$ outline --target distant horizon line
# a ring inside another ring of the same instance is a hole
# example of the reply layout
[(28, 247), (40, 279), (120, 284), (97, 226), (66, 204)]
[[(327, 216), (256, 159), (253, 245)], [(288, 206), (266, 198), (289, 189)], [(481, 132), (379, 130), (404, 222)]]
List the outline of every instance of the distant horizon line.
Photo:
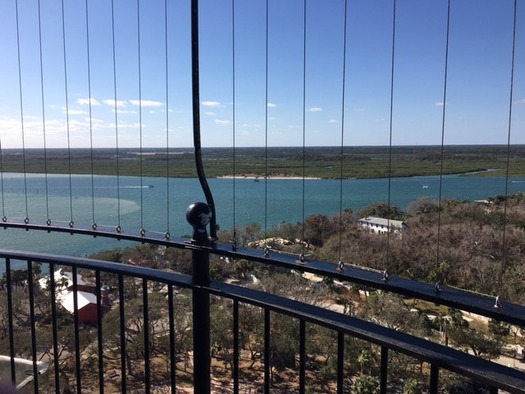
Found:
[[(477, 143), (475, 144), (436, 144), (390, 145), (343, 145), (342, 148), (407, 148), (416, 147), (420, 148), (451, 147), (511, 147), (524, 147), (525, 145), (521, 143), (513, 144), (493, 144), (489, 143), (485, 144)], [(25, 151), (48, 150), (97, 150), (114, 150), (118, 147), (68, 147), (36, 147), (25, 148), (19, 147), (17, 148), (0, 148), (0, 151)], [(267, 149), (297, 148), (302, 149), (303, 145), (284, 145), (280, 146), (238, 146), (234, 147), (230, 146), (203, 146), (202, 149)], [(148, 147), (132, 146), (119, 146), (118, 150), (130, 149), (141, 150), (176, 150), (176, 149), (191, 150), (195, 148), (192, 146)], [(312, 145), (303, 147), (306, 149), (311, 148), (341, 148), (341, 145)]]

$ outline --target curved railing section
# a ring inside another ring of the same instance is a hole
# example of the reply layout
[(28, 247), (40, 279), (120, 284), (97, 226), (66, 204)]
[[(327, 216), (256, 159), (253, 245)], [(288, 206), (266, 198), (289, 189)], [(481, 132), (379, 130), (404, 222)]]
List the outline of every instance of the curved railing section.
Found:
[[(132, 342), (127, 343), (131, 309), (141, 315), (133, 317), (134, 324), (144, 325), (142, 330), (133, 331), (134, 335), (142, 335), (144, 364), (143, 381), (146, 392), (150, 392), (153, 386), (153, 366), (149, 364), (154, 341), (158, 341), (156, 327), (162, 319), (150, 315), (162, 312), (167, 328), (162, 334), (170, 344), (163, 350), (171, 373), (170, 385), (175, 393), (178, 386), (175, 328), (181, 318), (188, 321), (188, 329), (194, 333), (193, 356), (195, 392), (209, 392), (211, 388), (209, 299), (229, 299), (233, 308), (232, 335), (232, 376), (233, 392), (240, 393), (239, 366), (240, 354), (239, 305), (258, 307), (264, 316), (263, 372), (264, 392), (269, 392), (271, 383), (271, 348), (270, 315), (285, 315), (297, 320), (300, 329), (297, 339), (300, 378), (297, 385), (299, 392), (306, 392), (307, 357), (305, 324), (325, 327), (337, 336), (337, 367), (336, 382), (337, 392), (342, 392), (348, 383), (345, 379), (345, 338), (357, 338), (380, 347), (381, 360), (379, 370), (381, 393), (389, 392), (388, 355), (389, 350), (401, 353), (430, 365), (430, 392), (438, 392), (440, 371), (448, 370), (491, 387), (492, 392), (502, 389), (512, 392), (525, 392), (525, 372), (497, 364), (464, 352), (373, 323), (317, 306), (247, 287), (209, 280), (207, 260), (211, 256), (247, 259), (290, 270), (303, 271), (455, 307), (523, 326), (524, 307), (505, 304), (499, 309), (494, 308), (493, 299), (459, 290), (445, 288), (438, 294), (428, 285), (392, 276), (386, 283), (380, 273), (354, 267), (346, 267), (341, 271), (333, 264), (321, 261), (311, 261), (300, 263), (292, 256), (272, 252), (265, 254), (259, 250), (239, 248), (233, 251), (230, 245), (216, 244), (201, 246), (193, 240), (180, 239), (167, 241), (158, 239), (157, 244), (182, 249), (192, 252), (193, 276), (133, 265), (79, 258), (2, 250), (0, 255), (6, 274), (9, 344), (8, 348), (11, 359), (19, 357), (21, 351), (34, 356), (36, 372), (37, 353), (42, 351), (37, 334), (41, 337), (43, 324), (37, 304), (51, 304), (51, 341), (45, 353), (50, 357), (49, 377), (40, 377), (35, 373), (34, 388), (36, 393), (43, 384), (54, 386), (57, 393), (64, 384), (60, 378), (66, 368), (61, 358), (64, 345), (57, 325), (65, 324), (58, 304), (64, 289), (60, 287), (62, 279), (54, 275), (48, 275), (47, 286), (42, 287), (42, 280), (35, 275), (37, 262), (41, 272), (55, 272), (61, 269), (71, 273), (72, 289), (82, 287), (77, 276), (81, 272), (90, 276), (93, 286), (96, 321), (90, 326), (80, 322), (83, 299), (78, 295), (73, 298), (73, 324), (75, 336), (67, 346), (69, 356), (74, 353), (78, 360), (88, 356), (95, 368), (101, 390), (107, 384), (106, 379), (110, 362), (100, 356), (107, 352), (105, 341), (109, 331), (114, 333), (121, 360), (118, 382), (119, 390), (124, 393), (128, 389), (126, 377), (129, 372), (125, 352)], [(188, 316), (176, 311), (173, 298), (184, 289), (191, 293), (193, 311)], [(26, 286), (23, 294), (14, 290), (14, 264), (26, 271)], [(74, 371), (68, 370), (75, 378), (74, 385), (78, 390), (89, 382), (81, 363), (77, 363)], [(28, 301), (29, 317), (21, 327), (17, 307), (23, 298)], [(113, 278), (112, 307), (106, 306), (104, 292), (109, 290), (102, 278), (109, 280), (108, 275)], [(22, 350), (16, 345), (21, 335), (26, 335), (29, 330), (31, 339)], [(90, 353), (79, 335), (88, 335), (93, 339)], [(163, 304), (161, 308), (147, 305), (160, 294)], [(120, 321), (116, 328), (106, 320), (105, 313)], [(204, 310), (209, 316), (202, 316)]]

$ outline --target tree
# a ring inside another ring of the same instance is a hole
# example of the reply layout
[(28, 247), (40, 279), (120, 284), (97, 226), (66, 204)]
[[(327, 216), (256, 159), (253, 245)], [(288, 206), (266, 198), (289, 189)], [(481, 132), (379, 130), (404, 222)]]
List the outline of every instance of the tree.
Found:
[(368, 350), (364, 349), (363, 349), (357, 358), (357, 363), (359, 364), (360, 368), (360, 373), (363, 374), (366, 372), (370, 372), (371, 364), (373, 360), (372, 355)]
[(358, 394), (375, 394), (379, 393), (380, 389), (380, 383), (378, 378), (369, 375), (365, 375), (357, 378), (353, 383), (352, 387), (353, 393)]
[(489, 338), (479, 331), (467, 327), (455, 326), (450, 328), (448, 333), (449, 337), (456, 346), (467, 350), (471, 350), (476, 357), (491, 359), (497, 358), (501, 354), (502, 342)]
[(247, 280), (248, 280), (248, 273), (254, 269), (254, 263), (245, 259), (240, 259), (235, 261), (235, 266), (234, 268), (236, 277), (240, 279)]
[(233, 333), (232, 322), (233, 320), (231, 304), (223, 299), (214, 299), (214, 302), (212, 303), (210, 312), (211, 318), (211, 355), (220, 358), (224, 361), (225, 367), (228, 370), (228, 365), (232, 366), (233, 360), (233, 351), (232, 347), (233, 341)]
[(377, 202), (379, 203), (372, 204), (367, 207), (360, 212), (360, 217), (367, 217), (372, 216), (390, 219), (397, 220), (402, 220), (404, 216), (402, 212), (398, 207), (393, 205), (389, 205), (384, 202)]
[(409, 205), (408, 209), (408, 213), (414, 216), (417, 215), (427, 215), (431, 213), (439, 212), (440, 210), (439, 203), (436, 201), (428, 197), (421, 197), (416, 200)]
[(359, 315), (375, 321), (389, 328), (397, 330), (401, 329), (407, 331), (416, 331), (421, 330), (426, 331), (427, 328), (425, 320), (419, 315), (410, 311), (410, 309), (399, 296), (392, 295), (386, 293), (374, 292), (368, 298)]
[[(120, 308), (114, 308), (104, 316), (102, 327), (104, 335), (104, 353), (107, 358), (119, 359), (122, 351), (121, 342), (121, 325), (124, 325), (124, 337), (126, 366), (130, 376), (139, 376), (143, 373), (141, 360), (144, 359), (146, 349), (144, 341), (145, 329), (149, 334), (149, 349), (150, 355), (158, 355), (166, 352), (164, 337), (169, 336), (169, 328), (167, 314), (167, 304), (165, 298), (165, 294), (152, 292), (148, 294), (148, 325), (145, 324), (142, 295), (127, 301), (124, 306), (124, 321), (120, 321)], [(181, 316), (176, 322), (182, 321), (186, 315)]]
[(510, 333), (510, 325), (507, 323), (502, 322), (494, 319), (490, 319), (488, 323), (488, 325), (489, 333), (493, 335), (494, 337), (499, 338), (503, 338), (509, 335)]
[(409, 378), (404, 382), (403, 389), (403, 393), (406, 394), (422, 394), (423, 392), (423, 385), (419, 379), (413, 378)]
[(322, 246), (325, 240), (327, 240), (334, 232), (337, 228), (333, 226), (333, 225), (327, 216), (323, 215), (312, 215), (307, 218), (304, 225), (304, 241), (305, 241), (317, 247)]

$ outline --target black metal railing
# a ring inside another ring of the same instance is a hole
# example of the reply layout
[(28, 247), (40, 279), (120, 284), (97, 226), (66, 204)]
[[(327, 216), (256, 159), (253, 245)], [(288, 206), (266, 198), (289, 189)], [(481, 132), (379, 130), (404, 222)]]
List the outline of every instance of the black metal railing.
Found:
[[(391, 276), (385, 281), (382, 273), (356, 267), (339, 268), (334, 264), (321, 261), (298, 261), (296, 257), (279, 253), (213, 243), (194, 235), (193, 240), (175, 239), (161, 239), (151, 242), (191, 252), (193, 271), (192, 276), (127, 264), (60, 256), (10, 251), (0, 251), (6, 275), (7, 322), (3, 322), (8, 340), (2, 343), (11, 360), (10, 379), (16, 383), (14, 358), (28, 358), (32, 360), (33, 389), (36, 394), (43, 386), (58, 393), (67, 388), (78, 392), (97, 384), (100, 392), (111, 389), (122, 392), (137, 389), (137, 385), (146, 392), (152, 392), (158, 385), (158, 366), (154, 361), (161, 357), (158, 342), (165, 344), (162, 351), (163, 364), (168, 370), (163, 384), (175, 393), (181, 385), (191, 385), (198, 394), (221, 389), (212, 383), (210, 335), (216, 335), (210, 328), (210, 305), (220, 300), (231, 300), (227, 307), (232, 309), (230, 331), (231, 367), (228, 389), (235, 393), (243, 392), (240, 376), (243, 368), (240, 363), (243, 344), (240, 340), (240, 309), (249, 306), (259, 310), (263, 342), (260, 354), (260, 376), (264, 393), (269, 393), (272, 386), (272, 342), (275, 338), (271, 331), (274, 317), (287, 316), (297, 322), (296, 352), (293, 357), (298, 357), (298, 376), (295, 392), (307, 392), (308, 359), (315, 356), (307, 352), (308, 337), (306, 327), (323, 327), (335, 336), (336, 369), (333, 386), (339, 393), (346, 392), (350, 387), (344, 371), (350, 361), (345, 358), (346, 340), (356, 338), (378, 347), (379, 360), (377, 370), (381, 393), (395, 392), (394, 378), (389, 371), (389, 357), (393, 352), (403, 354), (428, 365), (428, 380), (422, 384), (432, 393), (437, 393), (443, 382), (440, 376), (447, 371), (463, 376), (496, 392), (501, 389), (511, 392), (525, 392), (525, 373), (434, 342), (318, 306), (259, 290), (209, 279), (209, 258), (218, 256), (255, 261), (270, 266), (311, 273), (460, 309), (525, 327), (525, 307), (506, 303), (495, 309), (493, 298), (445, 287), (438, 292), (431, 285)], [(182, 320), (188, 324), (187, 331), (193, 334), (193, 344), (187, 349), (193, 360), (192, 378), (179, 379), (177, 368), (181, 338), (177, 337), (175, 328)], [(81, 272), (92, 281), (96, 319), (88, 324), (81, 321), (81, 298), (77, 276)], [(73, 314), (68, 316), (59, 304), (63, 290), (62, 280), (53, 274), (59, 267), (72, 274)], [(181, 312), (175, 301), (182, 293), (191, 300), (191, 308)], [(37, 279), (35, 265), (50, 273), (47, 285)], [(46, 354), (49, 371), (43, 376), (39, 376), (39, 365)], [(16, 287), (22, 282), (20, 276), (14, 277), (16, 267), (25, 271), (23, 291)], [(110, 288), (113, 303), (111, 307), (105, 302)], [(67, 335), (68, 327), (75, 329)], [(252, 376), (253, 383), (259, 380)]]
[[(276, 357), (274, 344), (279, 338), (274, 322), (282, 318), (294, 329), (295, 337), (286, 355), (292, 360), (297, 376), (283, 391), (308, 392), (317, 367), (311, 365), (310, 360), (335, 359), (334, 372), (321, 391), (342, 393), (354, 390), (346, 372), (355, 360), (349, 359), (349, 341), (363, 341), (373, 347), (376, 358), (368, 374), (376, 376), (380, 393), (402, 391), (399, 381), (392, 369), (392, 354), (399, 354), (420, 362), (419, 383), (430, 393), (438, 393), (451, 373), (461, 376), (493, 393), (500, 389), (515, 393), (525, 393), (525, 372), (494, 363), (463, 351), (368, 321), (294, 298), (231, 283), (210, 279), (210, 259), (248, 260), (269, 269), (280, 269), (284, 272), (306, 272), (339, 281), (470, 312), (525, 328), (525, 306), (508, 303), (496, 298), (438, 284), (423, 283), (352, 265), (339, 266), (330, 262), (308, 259), (274, 251), (239, 247), (216, 242), (215, 205), (204, 175), (200, 150), (198, 1), (192, 0), (191, 5), (192, 49), (193, 125), (196, 170), (209, 207), (197, 204), (186, 214), (194, 229), (192, 240), (174, 237), (168, 233), (162, 234), (147, 233), (143, 227), (137, 234), (123, 232), (120, 225), (110, 230), (94, 224), (89, 229), (77, 228), (73, 224), (71, 174), (69, 167), (71, 220), (66, 226), (30, 222), (27, 216), (19, 222), (4, 217), (0, 226), (6, 229), (37, 230), (125, 240), (181, 250), (191, 262), (192, 275), (134, 265), (130, 262), (113, 262), (18, 251), (0, 250), (0, 268), (5, 271), (0, 318), (0, 351), (6, 355), (5, 378), (26, 391), (59, 393), (71, 391), (132, 392), (176, 391), (189, 386), (197, 393), (216, 391), (269, 393), (275, 387), (275, 369), (282, 361)], [(218, 383), (212, 343), (219, 334), (225, 334), (220, 346), (224, 363), (231, 366)], [(246, 311), (255, 312), (247, 318), (259, 335), (247, 339), (241, 320)], [(260, 367), (248, 375), (242, 362), (247, 346), (256, 345), (251, 351), (250, 362)], [(311, 339), (328, 339), (322, 355), (309, 348)], [(216, 318), (225, 320), (226, 324), (217, 329)], [(323, 329), (310, 335), (312, 327)], [(210, 223), (210, 238), (205, 229)], [(218, 313), (212, 317), (212, 309), (218, 309)]]

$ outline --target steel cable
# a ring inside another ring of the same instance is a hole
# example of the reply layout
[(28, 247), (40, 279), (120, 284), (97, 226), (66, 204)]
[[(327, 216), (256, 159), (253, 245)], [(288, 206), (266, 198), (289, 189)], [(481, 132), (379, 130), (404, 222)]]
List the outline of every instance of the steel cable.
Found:
[(441, 234), (441, 217), (442, 203), (443, 181), (443, 173), (445, 157), (444, 155), (445, 133), (446, 118), (448, 74), (449, 52), (450, 28), (451, 2), (448, 0), (447, 9), (446, 31), (445, 52), (444, 69), (443, 92), (442, 110), (441, 133), (440, 171), (439, 178), (438, 203), (438, 215), (436, 249), (436, 259), (435, 263), (436, 275), (436, 290), (439, 291), (441, 283), (443, 279), (441, 276), (439, 268)]
[(121, 231), (121, 209), (120, 186), (120, 178), (119, 155), (119, 137), (118, 114), (117, 85), (116, 56), (115, 33), (115, 19), (114, 0), (111, 0), (111, 17), (112, 39), (112, 50), (113, 72), (113, 86), (114, 106), (115, 138), (115, 150), (116, 156), (115, 160), (116, 170), (117, 206), (117, 223), (116, 230), (119, 234)]
[(91, 81), (91, 67), (90, 44), (89, 12), (88, 1), (89, 0), (85, 0), (85, 12), (86, 34), (86, 44), (87, 66), (88, 99), (89, 123), (90, 149), (90, 158), (91, 180), (91, 200), (92, 218), (92, 222), (91, 226), (94, 231), (97, 227), (95, 217), (95, 198), (94, 175), (94, 163), (93, 140), (92, 104)]
[(307, 0), (303, 0), (303, 48), (302, 91), (302, 200), (302, 233), (301, 237), (302, 245), (302, 249), (301, 258), (304, 259), (305, 245), (305, 232), (306, 228), (305, 217), (305, 175), (306, 153), (306, 85), (307, 51)]
[(502, 294), (503, 288), (503, 278), (507, 255), (506, 245), (507, 241), (507, 231), (508, 219), (507, 215), (509, 190), (508, 189), (510, 170), (511, 143), (513, 110), (514, 92), (515, 59), (516, 38), (517, 22), (517, 0), (514, 0), (513, 11), (513, 21), (512, 40), (511, 61), (509, 99), (508, 124), (507, 137), (507, 149), (505, 183), (505, 196), (503, 208), (504, 209), (503, 216), (502, 245), (502, 253), (500, 265), (499, 282), (498, 286), (500, 295)]
[(25, 211), (25, 215), (24, 220), (27, 224), (29, 220), (28, 205), (27, 181), (26, 166), (26, 155), (25, 132), (24, 112), (22, 80), (21, 61), (20, 35), (19, 20), (19, 15), (18, 0), (15, 1), (16, 25), (17, 56), (18, 64), (18, 77), (19, 99), (21, 129), (22, 151), (24, 179), (24, 193)]
[(166, 134), (166, 232), (165, 234), (166, 238), (170, 238), (170, 173), (169, 130), (169, 79), (168, 34), (168, 0), (164, 0), (164, 25), (165, 57), (165, 112)]
[(236, 63), (235, 58), (236, 52), (235, 29), (235, 0), (232, 0), (232, 6), (231, 10), (232, 14), (232, 82), (232, 173), (232, 211), (233, 237), (232, 242), (235, 249), (237, 243), (236, 224)]
[(137, 53), (138, 59), (137, 63), (138, 69), (138, 85), (139, 117), (139, 161), (140, 183), (140, 231), (143, 236), (144, 234), (144, 215), (143, 192), (143, 136), (142, 113), (142, 81), (141, 58), (141, 31), (140, 8), (140, 0), (137, 0), (136, 4), (137, 8)]
[(67, 56), (66, 43), (65, 13), (64, 0), (61, 0), (61, 12), (62, 34), (63, 63), (64, 77), (65, 108), (66, 122), (67, 146), (68, 168), (69, 199), (70, 217), (69, 226), (74, 227), (73, 208), (73, 199), (72, 176), (72, 168), (71, 145), (70, 120), (69, 117), (69, 105), (68, 82)]
[(347, 0), (344, 0), (344, 12), (343, 35), (343, 53), (342, 76), (341, 106), (341, 129), (340, 152), (340, 174), (339, 197), (339, 227), (338, 231), (339, 235), (339, 260), (342, 264), (343, 259), (342, 246), (343, 220), (343, 185), (344, 163), (344, 140), (345, 134), (344, 130), (345, 126), (345, 110), (346, 88), (346, 56), (347, 34)]
[(43, 58), (42, 35), (41, 1), (38, 0), (38, 26), (39, 48), (40, 83), (41, 106), (42, 120), (43, 144), (44, 166), (45, 191), (46, 211), (46, 223), (51, 225), (49, 202), (48, 168), (47, 155), (47, 134), (46, 125), (45, 102), (44, 74), (43, 69)]
[(390, 259), (390, 237), (391, 239), (390, 223), (392, 211), (391, 206), (392, 167), (392, 159), (393, 151), (392, 147), (393, 143), (393, 119), (394, 97), (395, 64), (396, 24), (396, 16), (397, 4), (396, 0), (393, 0), (392, 27), (391, 58), (390, 92), (389, 128), (389, 147), (388, 170), (387, 204), (388, 213), (387, 218), (387, 229), (388, 227), (386, 243), (386, 255), (384, 267), (386, 272), (388, 271)]

